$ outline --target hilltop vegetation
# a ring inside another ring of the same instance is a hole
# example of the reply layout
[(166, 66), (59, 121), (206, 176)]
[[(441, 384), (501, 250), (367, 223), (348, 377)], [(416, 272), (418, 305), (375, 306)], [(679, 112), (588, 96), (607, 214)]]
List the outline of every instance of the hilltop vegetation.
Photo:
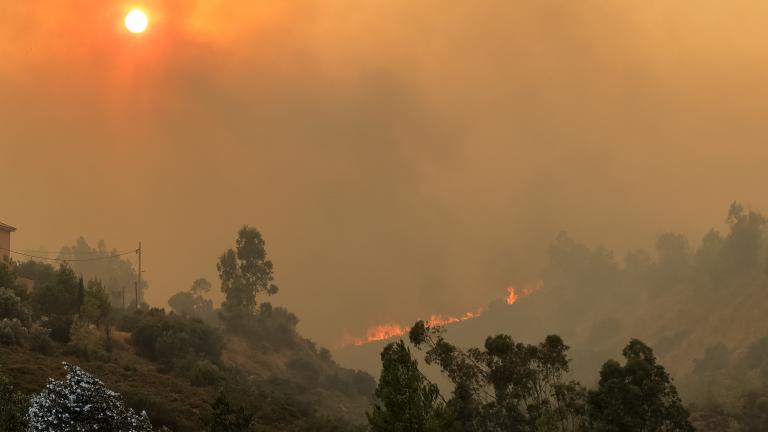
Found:
[(688, 415), (666, 370), (658, 364), (652, 350), (640, 341), (632, 340), (623, 350), (624, 364), (609, 359), (600, 370), (600, 379), (596, 388), (589, 390), (570, 378), (570, 361), (567, 355), (569, 348), (559, 336), (551, 335), (537, 345), (517, 343), (509, 335), (499, 335), (487, 338), (483, 348), (461, 349), (446, 341), (441, 328), (431, 328), (420, 320), (410, 330), (410, 341), (415, 347), (425, 350), (425, 363), (437, 365), (452, 383), (450, 397), (443, 397), (438, 388), (423, 375), (403, 340), (387, 345), (381, 355), (383, 367), (376, 395), (377, 399), (368, 421), (373, 432), (398, 431), (446, 431), (469, 432), (505, 431), (555, 432), (635, 432), (694, 431)]
[[(711, 229), (697, 243), (678, 233), (663, 233), (653, 242), (654, 250), (631, 249), (622, 256), (603, 247), (587, 245), (562, 232), (547, 249), (547, 261), (534, 279), (541, 288), (511, 306), (501, 302), (492, 303), (481, 317), (450, 326), (451, 339), (456, 346), (473, 346), (488, 334), (508, 333), (517, 341), (532, 343), (543, 340), (549, 335), (558, 334), (573, 347), (569, 351), (571, 376), (589, 388), (599, 385), (601, 367), (607, 359), (619, 356), (630, 338), (648, 341), (658, 359), (675, 379), (682, 399), (691, 413), (690, 421), (699, 431), (768, 431), (768, 417), (764, 414), (768, 399), (766, 331), (763, 324), (768, 312), (768, 227), (765, 216), (734, 202), (725, 214), (723, 230)], [(335, 353), (347, 364), (376, 372), (381, 369), (365, 361), (382, 350), (383, 343), (350, 348)], [(450, 380), (434, 365), (423, 368), (423, 373), (446, 393), (453, 388)], [(425, 358), (416, 352), (414, 358)]]
[[(225, 302), (217, 309), (208, 296), (214, 284), (201, 278), (170, 298), (171, 312), (141, 304), (123, 308), (108, 285), (65, 264), (56, 267), (36, 262), (0, 263), (0, 378), (0, 423), (7, 431), (26, 430), (31, 397), (43, 390), (48, 379), (63, 376), (62, 360), (77, 366), (122, 395), (125, 409), (147, 414), (153, 427), (181, 431), (493, 431), (570, 432), (593, 431), (662, 432), (671, 431), (756, 432), (768, 429), (768, 333), (758, 325), (768, 313), (768, 219), (735, 203), (728, 211), (725, 234), (712, 229), (696, 247), (682, 234), (664, 233), (656, 240), (654, 253), (633, 249), (620, 261), (606, 248), (587, 246), (562, 233), (549, 248), (538, 291), (512, 305), (492, 304), (481, 317), (452, 326), (450, 343), (441, 329), (418, 321), (409, 334), (415, 354), (403, 341), (361, 348), (382, 352), (379, 384), (367, 373), (340, 367), (326, 350), (297, 334), (298, 316), (260, 299), (279, 292), (263, 238), (256, 229), (243, 227), (233, 248), (222, 253), (217, 266)], [(481, 348), (468, 348), (490, 333)]]
[[(173, 296), (174, 312), (144, 306), (122, 309), (122, 296), (110, 295), (116, 291), (97, 278), (86, 279), (65, 263), (57, 267), (37, 262), (0, 262), (0, 399), (7, 402), (0, 413), (0, 430), (11, 432), (47, 430), (29, 408), (38, 400), (48, 379), (62, 376), (61, 361), (82, 367), (83, 372), (121, 394), (127, 409), (146, 413), (153, 426), (176, 431), (281, 431), (358, 430), (374, 390), (376, 381), (366, 373), (340, 368), (326, 349), (320, 349), (296, 332), (298, 318), (287, 310), (256, 301), (260, 295), (277, 293), (263, 239), (257, 230), (245, 226), (239, 233), (235, 248), (224, 252), (218, 266), (226, 301), (219, 312), (205, 296), (212, 284), (198, 279), (190, 290)], [(123, 265), (110, 265), (127, 275), (132, 272)], [(75, 250), (86, 250), (87, 243), (79, 241)], [(91, 265), (91, 272), (103, 271)]]

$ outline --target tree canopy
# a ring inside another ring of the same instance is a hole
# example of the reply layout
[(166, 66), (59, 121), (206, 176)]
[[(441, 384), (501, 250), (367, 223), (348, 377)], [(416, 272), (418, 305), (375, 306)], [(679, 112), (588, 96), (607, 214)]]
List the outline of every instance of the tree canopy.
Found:
[(589, 416), (595, 432), (637, 432), (656, 431), (660, 432), (675, 431), (686, 432), (695, 430), (688, 420), (689, 415), (684, 407), (675, 387), (664, 367), (658, 364), (651, 348), (636, 339), (632, 339), (623, 351), (625, 362), (624, 366), (614, 360), (607, 361), (601, 369), (598, 388), (589, 392)]
[(632, 339), (622, 352), (627, 362), (623, 365), (613, 360), (607, 361), (603, 367), (598, 388), (589, 391), (570, 377), (568, 347), (558, 335), (550, 335), (538, 344), (517, 343), (508, 335), (498, 335), (487, 338), (482, 349), (476, 348), (464, 349), (454, 346), (445, 339), (443, 329), (418, 321), (409, 333), (411, 344), (424, 351), (426, 364), (438, 365), (452, 385), (452, 395), (444, 400), (436, 386), (426, 379), (403, 341), (388, 344), (381, 355), (383, 367), (373, 410), (368, 416), (372, 431), (428, 431), (432, 430), (472, 432), (500, 431), (539, 432), (686, 432), (695, 430), (688, 421), (688, 415), (666, 370), (657, 363), (651, 349), (638, 340)]
[(257, 296), (262, 293), (273, 295), (278, 292), (278, 286), (274, 284), (273, 264), (267, 257), (266, 244), (260, 232), (256, 228), (245, 226), (239, 230), (235, 248), (228, 250), (221, 255), (217, 267), (221, 282), (221, 289), (225, 296), (225, 300), (222, 305), (222, 315), (227, 323), (234, 324), (243, 321), (254, 316), (257, 311)]
[(402, 340), (387, 345), (381, 354), (381, 358), (383, 367), (378, 386), (375, 393), (376, 399), (372, 412), (367, 415), (373, 432), (395, 431), (400, 432), (412, 432), (441, 431), (439, 415), (441, 410), (441, 403), (439, 391), (436, 385), (428, 381), (418, 369), (417, 361), (413, 358), (410, 351)]

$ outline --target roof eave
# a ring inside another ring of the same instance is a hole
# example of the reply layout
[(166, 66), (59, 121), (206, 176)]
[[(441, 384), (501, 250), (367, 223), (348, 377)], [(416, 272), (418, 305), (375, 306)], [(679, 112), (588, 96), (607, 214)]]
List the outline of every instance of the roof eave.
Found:
[(8, 232), (15, 232), (17, 229), (14, 227), (0, 222), (0, 230)]

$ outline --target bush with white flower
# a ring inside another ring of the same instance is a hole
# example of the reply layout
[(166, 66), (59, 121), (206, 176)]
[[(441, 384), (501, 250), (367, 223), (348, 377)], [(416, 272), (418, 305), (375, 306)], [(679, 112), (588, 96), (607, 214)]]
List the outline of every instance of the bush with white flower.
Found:
[(125, 432), (151, 432), (152, 428), (146, 413), (137, 414), (132, 409), (125, 407), (121, 395), (108, 389), (102, 382), (78, 367), (64, 363), (67, 373), (65, 380), (50, 380), (46, 388), (32, 398), (28, 414), (30, 432), (91, 432), (102, 431)]

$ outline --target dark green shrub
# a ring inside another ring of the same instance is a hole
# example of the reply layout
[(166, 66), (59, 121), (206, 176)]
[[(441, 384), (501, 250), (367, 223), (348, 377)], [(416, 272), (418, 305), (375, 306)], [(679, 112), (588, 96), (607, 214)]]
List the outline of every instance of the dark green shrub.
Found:
[(154, 396), (134, 389), (135, 390), (126, 390), (123, 394), (126, 405), (137, 412), (147, 412), (154, 427), (159, 428), (166, 427), (173, 431), (177, 431), (192, 430), (189, 425), (184, 423), (188, 420), (174, 407), (172, 403), (161, 395)]
[(191, 383), (196, 386), (210, 386), (218, 384), (223, 380), (224, 376), (220, 368), (209, 360), (197, 360), (192, 365), (189, 372), (189, 378)]
[(4, 319), (0, 320), (0, 344), (11, 346), (25, 346), (28, 338), (28, 333), (26, 329), (19, 320), (14, 318), (15, 319)]
[(152, 312), (152, 309), (148, 312), (143, 310), (135, 310), (131, 311), (115, 310), (113, 313), (112, 319), (115, 324), (115, 328), (120, 331), (130, 333), (137, 327), (147, 313)]
[(223, 340), (219, 331), (209, 326), (199, 319), (182, 317), (172, 313), (168, 314), (161, 310), (154, 310), (146, 313), (131, 334), (131, 340), (141, 355), (159, 363), (168, 368), (180, 368), (187, 371), (196, 360), (207, 360), (213, 363), (218, 363), (223, 345)]
[(224, 393), (221, 393), (214, 402), (211, 407), (213, 412), (209, 425), (211, 432), (226, 432), (245, 431), (249, 430), (253, 420), (253, 414), (247, 413), (244, 407), (240, 406), (236, 407), (232, 407), (230, 402)]
[(74, 355), (82, 360), (91, 361), (109, 361), (109, 355), (105, 349), (105, 342), (101, 333), (94, 328), (92, 328), (85, 322), (77, 320), (72, 325), (70, 342), (66, 345), (66, 351)]
[(43, 325), (50, 330), (50, 336), (54, 341), (62, 343), (68, 343), (70, 340), (70, 331), (75, 318), (71, 315), (52, 315), (54, 316), (49, 316), (47, 320), (43, 321)]
[(31, 321), (31, 313), (28, 307), (22, 303), (22, 300), (18, 297), (14, 291), (9, 288), (0, 287), (0, 319), (18, 319), (23, 325), (28, 326)]
[(55, 351), (55, 347), (54, 343), (50, 337), (50, 330), (34, 323), (29, 330), (29, 348), (34, 351), (46, 355), (50, 355)]
[(54, 283), (56, 279), (56, 269), (50, 264), (30, 260), (18, 264), (16, 269), (17, 277), (32, 280), (35, 286), (43, 286), (49, 284)]
[(294, 348), (299, 344), (300, 338), (296, 331), (296, 327), (299, 321), (297, 317), (286, 309), (281, 307), (273, 308), (270, 303), (263, 303), (259, 305), (258, 312), (253, 316), (241, 321), (240, 325), (235, 332), (240, 334), (250, 341), (253, 345), (263, 347), (264, 351), (273, 350), (277, 351)]

